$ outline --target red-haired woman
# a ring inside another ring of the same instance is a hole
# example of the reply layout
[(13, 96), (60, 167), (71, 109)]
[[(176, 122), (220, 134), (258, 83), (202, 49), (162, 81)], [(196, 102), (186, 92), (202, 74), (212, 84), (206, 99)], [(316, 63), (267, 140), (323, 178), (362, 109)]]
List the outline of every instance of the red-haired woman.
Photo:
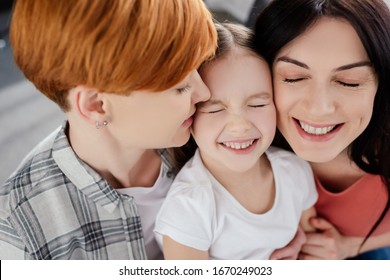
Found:
[(17, 0), (9, 32), (16, 62), (25, 75), (39, 90), (63, 109), (68, 120), (37, 146), (5, 183), (0, 194), (0, 259), (141, 259), (162, 257), (153, 238), (153, 225), (155, 216), (173, 178), (168, 156), (163, 148), (181, 146), (188, 140), (196, 103), (209, 99), (209, 92), (197, 72), (198, 66), (215, 52), (216, 35), (211, 16), (202, 0), (145, 1), (141, 0), (84, 1), (72, 0), (49, 1), (43, 0)]

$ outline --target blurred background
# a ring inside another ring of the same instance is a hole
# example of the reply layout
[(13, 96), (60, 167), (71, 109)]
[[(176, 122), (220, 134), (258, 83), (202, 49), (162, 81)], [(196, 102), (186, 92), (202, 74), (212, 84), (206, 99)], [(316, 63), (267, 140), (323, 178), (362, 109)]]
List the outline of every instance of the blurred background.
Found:
[(11, 13), (13, 0), (0, 0), (0, 186), (16, 168), (19, 163), (30, 150), (51, 131), (63, 122), (64, 116), (62, 112), (57, 106), (44, 96), (37, 91), (32, 84), (27, 81), (15, 65), (12, 56), (12, 51), (9, 44), (8, 29)]

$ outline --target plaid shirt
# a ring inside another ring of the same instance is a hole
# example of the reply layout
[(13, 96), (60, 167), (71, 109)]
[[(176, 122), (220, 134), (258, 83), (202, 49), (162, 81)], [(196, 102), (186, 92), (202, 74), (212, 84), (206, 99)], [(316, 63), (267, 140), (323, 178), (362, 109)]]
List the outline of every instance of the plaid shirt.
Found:
[[(146, 255), (140, 218), (133, 197), (119, 194), (91, 168), (79, 159), (70, 146), (65, 133), (66, 123), (37, 146), (25, 159), (17, 170), (5, 183), (0, 189), (0, 259), (147, 259)], [(166, 159), (162, 156), (163, 164), (167, 164)]]

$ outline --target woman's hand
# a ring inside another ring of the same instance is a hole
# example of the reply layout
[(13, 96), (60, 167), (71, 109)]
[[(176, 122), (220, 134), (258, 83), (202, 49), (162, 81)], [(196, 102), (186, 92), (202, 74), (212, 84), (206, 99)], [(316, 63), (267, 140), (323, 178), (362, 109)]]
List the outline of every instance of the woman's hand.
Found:
[(348, 237), (341, 235), (335, 227), (325, 219), (316, 217), (310, 220), (311, 225), (316, 228), (317, 232), (308, 233), (306, 234), (307, 242), (303, 245), (298, 259), (308, 260), (315, 259), (327, 259), (332, 260), (343, 259), (354, 256), (357, 254), (361, 240), (361, 238)]
[(269, 259), (272, 260), (296, 260), (303, 244), (305, 243), (306, 239), (306, 237), (304, 231), (300, 228), (302, 227), (298, 227), (297, 233), (294, 237), (286, 247), (275, 250), (271, 255)]

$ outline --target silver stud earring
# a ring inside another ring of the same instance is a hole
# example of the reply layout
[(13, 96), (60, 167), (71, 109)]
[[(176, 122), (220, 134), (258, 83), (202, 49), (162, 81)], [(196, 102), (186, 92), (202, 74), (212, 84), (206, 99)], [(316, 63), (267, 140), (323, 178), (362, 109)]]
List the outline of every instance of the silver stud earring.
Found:
[[(96, 129), (100, 129), (101, 125), (100, 124), (97, 120), (95, 123), (95, 125)], [(103, 121), (102, 125), (105, 126), (109, 125), (108, 124), (108, 121)]]

